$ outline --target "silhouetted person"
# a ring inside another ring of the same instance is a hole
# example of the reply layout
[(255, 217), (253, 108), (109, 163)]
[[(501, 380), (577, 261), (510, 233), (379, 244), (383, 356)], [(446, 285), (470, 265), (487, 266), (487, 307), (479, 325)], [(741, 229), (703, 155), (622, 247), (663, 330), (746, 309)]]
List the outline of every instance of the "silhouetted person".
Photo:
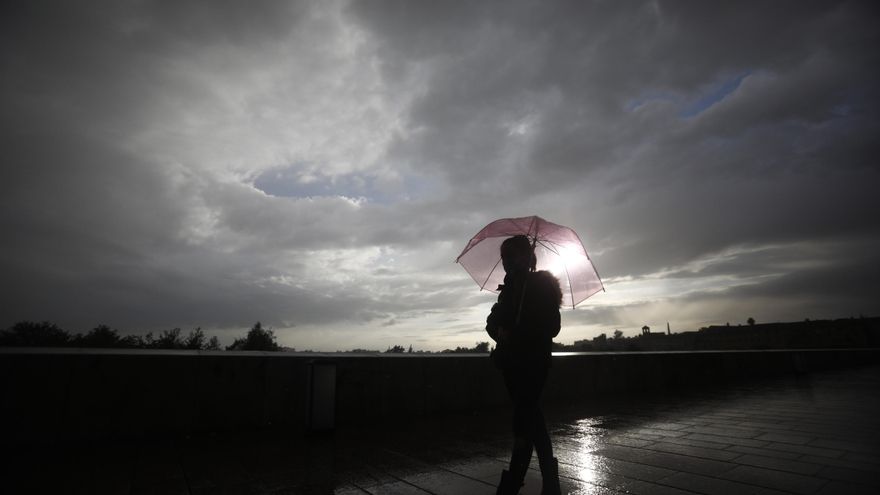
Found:
[(498, 299), (487, 319), (487, 331), (497, 344), (492, 356), (496, 365), (502, 372), (509, 395), (513, 403), (513, 425), (514, 443), (508, 470), (503, 472), (497, 494), (516, 494), (522, 485), (530, 463), (533, 448), (537, 453), (543, 481), (542, 493), (548, 495), (560, 493), (557, 459), (553, 455), (553, 450), (539, 402), (551, 361), (552, 338), (560, 331), (560, 307), (562, 296), (558, 280), (547, 271), (535, 271), (536, 260), (533, 246), (526, 236), (515, 236), (504, 241), (501, 246), (501, 259), (506, 274)]

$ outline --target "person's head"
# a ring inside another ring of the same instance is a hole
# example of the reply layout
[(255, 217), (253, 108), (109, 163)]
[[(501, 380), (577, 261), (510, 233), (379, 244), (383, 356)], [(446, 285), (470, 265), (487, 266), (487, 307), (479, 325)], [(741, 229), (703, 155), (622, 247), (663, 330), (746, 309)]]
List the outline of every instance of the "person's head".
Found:
[(518, 235), (507, 239), (501, 244), (500, 251), (502, 264), (506, 273), (534, 270), (536, 265), (536, 259), (533, 247), (528, 237), (524, 235)]

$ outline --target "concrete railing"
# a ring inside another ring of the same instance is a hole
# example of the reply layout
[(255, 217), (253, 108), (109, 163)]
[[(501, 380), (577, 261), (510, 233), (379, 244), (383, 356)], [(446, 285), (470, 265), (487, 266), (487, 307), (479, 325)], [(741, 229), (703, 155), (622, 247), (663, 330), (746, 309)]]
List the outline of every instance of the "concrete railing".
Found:
[[(508, 405), (502, 379), (486, 355), (373, 355), (294, 353), (0, 348), (0, 419), (14, 441), (49, 441), (69, 437), (99, 438), (192, 433), (270, 427), (282, 432), (303, 433), (308, 428), (313, 390), (310, 371), (315, 363), (329, 364), (335, 371), (335, 390), (330, 391), (337, 426), (490, 409)], [(880, 349), (830, 349), (826, 350), (784, 350), (614, 353), (562, 353), (554, 355), (551, 373), (545, 393), (545, 401), (571, 403), (606, 395), (643, 391), (663, 391), (698, 386), (720, 386), (737, 380), (880, 362)]]

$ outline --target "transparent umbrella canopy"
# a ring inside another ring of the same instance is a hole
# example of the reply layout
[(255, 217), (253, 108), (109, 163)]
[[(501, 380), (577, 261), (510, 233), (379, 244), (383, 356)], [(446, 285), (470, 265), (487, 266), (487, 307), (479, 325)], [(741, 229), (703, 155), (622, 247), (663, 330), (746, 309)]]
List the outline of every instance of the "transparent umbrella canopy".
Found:
[(479, 231), (468, 243), (456, 260), (469, 274), (481, 289), (497, 290), (497, 286), (503, 282), (505, 274), (500, 257), (500, 246), (506, 239), (516, 235), (527, 235), (534, 245), (537, 262), (536, 269), (549, 271), (559, 278), (563, 294), (563, 304), (573, 307), (600, 291), (604, 291), (604, 286), (578, 235), (573, 229), (547, 221), (537, 216), (500, 219), (492, 222)]

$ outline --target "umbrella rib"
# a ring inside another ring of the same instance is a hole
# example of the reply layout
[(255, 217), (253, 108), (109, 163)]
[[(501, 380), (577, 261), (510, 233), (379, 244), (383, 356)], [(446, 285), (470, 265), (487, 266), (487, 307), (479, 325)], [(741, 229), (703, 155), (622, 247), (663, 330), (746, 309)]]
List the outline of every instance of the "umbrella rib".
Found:
[(482, 284), (480, 286), (481, 291), (485, 288), (485, 284), (488, 283), (488, 282), (501, 260), (500, 256), (498, 260), (493, 266), (492, 270), (490, 270), (486, 278)]
[(557, 244), (552, 242), (553, 241), (545, 240), (541, 240), (536, 242), (541, 245), (541, 246), (554, 253), (558, 255), (559, 253), (557, 248)]
[[(584, 248), (584, 254), (586, 255), (587, 259), (590, 263), (590, 267), (591, 266), (599, 281), (601, 288), (602, 292), (606, 292), (606, 290), (603, 282), (599, 273), (591, 259), (589, 253), (587, 252), (585, 246)], [(577, 234), (578, 233), (573, 231), (574, 234), (578, 241), (579, 243), (580, 241), (582, 248), (583, 246), (583, 241), (579, 238), (581, 237)]]
[(566, 275), (566, 278), (568, 282), (570, 292), (570, 296), (573, 310), (575, 307), (574, 298), (574, 294), (572, 285), (571, 281), (571, 277), (568, 270), (567, 263), (566, 264), (563, 260), (563, 267), (565, 271)]

